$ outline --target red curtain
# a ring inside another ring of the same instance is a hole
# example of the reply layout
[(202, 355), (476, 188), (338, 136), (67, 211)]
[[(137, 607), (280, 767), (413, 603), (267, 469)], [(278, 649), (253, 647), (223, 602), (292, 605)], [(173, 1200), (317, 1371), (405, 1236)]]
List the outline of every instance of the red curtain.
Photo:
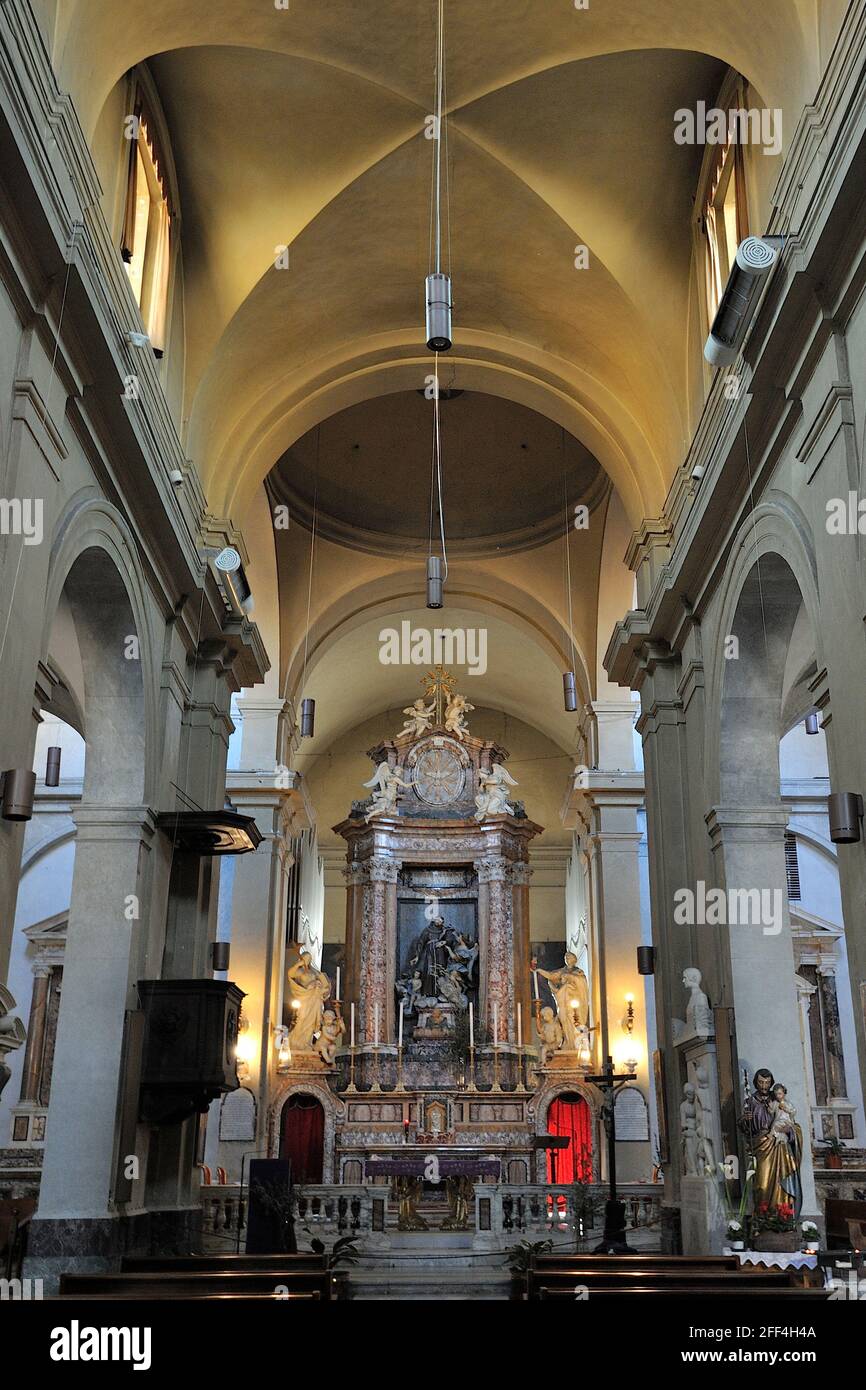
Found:
[[(555, 1151), (556, 1177), (557, 1184), (592, 1180), (592, 1167), (591, 1113), (588, 1104), (581, 1096), (559, 1096), (551, 1104), (548, 1114), (548, 1132), (552, 1135), (569, 1137), (569, 1146)], [(547, 1151), (547, 1177), (549, 1182), (553, 1182), (552, 1151)]]
[(323, 1179), (324, 1113), (322, 1106), (313, 1096), (295, 1095), (289, 1098), (282, 1110), (281, 1127), (280, 1157), (289, 1160), (292, 1166), (291, 1175), (293, 1183), (321, 1183)]

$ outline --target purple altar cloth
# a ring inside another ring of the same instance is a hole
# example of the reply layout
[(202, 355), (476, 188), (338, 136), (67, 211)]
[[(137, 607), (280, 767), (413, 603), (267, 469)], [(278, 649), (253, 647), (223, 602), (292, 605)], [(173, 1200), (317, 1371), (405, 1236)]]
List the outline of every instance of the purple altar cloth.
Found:
[[(437, 1156), (440, 1175), (444, 1177), (455, 1176), (470, 1176), (474, 1177), (491, 1176), (499, 1179), (501, 1166), (498, 1159), (480, 1159)], [(366, 1160), (365, 1168), (367, 1177), (424, 1176), (427, 1159), (423, 1157), (407, 1157), (403, 1158), (379, 1158)]]

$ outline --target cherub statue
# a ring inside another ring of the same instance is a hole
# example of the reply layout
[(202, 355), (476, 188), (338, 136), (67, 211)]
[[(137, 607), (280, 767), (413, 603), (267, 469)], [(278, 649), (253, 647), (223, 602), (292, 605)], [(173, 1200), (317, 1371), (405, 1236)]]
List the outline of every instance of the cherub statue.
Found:
[(519, 785), (502, 764), (494, 764), (489, 772), (479, 771), (479, 791), (475, 798), (476, 809), (475, 819), (480, 822), (488, 816), (502, 814), (514, 815), (514, 808), (507, 800), (507, 787), (515, 787)]
[(562, 1048), (564, 1041), (563, 1028), (552, 1007), (543, 1006), (536, 1018), (536, 1028), (541, 1046), (542, 1061), (543, 1065), (550, 1061), (554, 1054)]
[(417, 698), (413, 704), (402, 711), (408, 718), (398, 736), (410, 735), (414, 738), (418, 738), (430, 729), (435, 710), (435, 701), (427, 705), (423, 698)]
[(462, 695), (455, 693), (450, 698), (447, 705), (445, 715), (445, 727), (446, 731), (462, 741), (467, 731), (466, 716), (476, 708)]
[(345, 1031), (345, 1021), (332, 1010), (328, 1009), (324, 1013), (320, 1032), (313, 1045), (313, 1050), (321, 1059), (325, 1065), (330, 1067), (334, 1065), (337, 1048)]
[(380, 762), (372, 779), (365, 783), (363, 787), (374, 789), (372, 804), (366, 815), (367, 822), (378, 816), (396, 814), (396, 805), (400, 787), (407, 789), (412, 785), (402, 779), (398, 769), (390, 767), (386, 761)]

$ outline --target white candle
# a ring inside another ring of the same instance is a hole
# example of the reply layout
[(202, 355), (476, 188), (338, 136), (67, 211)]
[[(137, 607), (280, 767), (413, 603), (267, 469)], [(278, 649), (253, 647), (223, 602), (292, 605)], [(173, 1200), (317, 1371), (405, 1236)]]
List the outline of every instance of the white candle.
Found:
[(341, 971), (339, 965), (336, 969), (336, 977), (335, 996), (336, 1000), (340, 1000), (340, 993)]
[(474, 1006), (471, 1001), (469, 1004), (469, 1032), (470, 1048), (474, 1048)]
[(400, 1004), (399, 1021), (398, 1045), (401, 1049), (403, 1045), (404, 1006), (405, 1001), (401, 1000)]
[(539, 990), (539, 986), (537, 969), (533, 970), (534, 988), (534, 996), (536, 1001), (540, 1000)]
[(355, 1005), (353, 1001), (350, 1005), (350, 1045), (354, 1050), (355, 1042)]
[(379, 1042), (379, 1004), (377, 1003), (374, 1007), (374, 1045), (378, 1046)]
[(493, 1039), (494, 1045), (498, 1044), (499, 1025), (498, 1006), (498, 1002), (494, 1001), (493, 1006)]
[(517, 1043), (519, 1049), (522, 1045), (522, 1007), (520, 1001), (517, 1004)]

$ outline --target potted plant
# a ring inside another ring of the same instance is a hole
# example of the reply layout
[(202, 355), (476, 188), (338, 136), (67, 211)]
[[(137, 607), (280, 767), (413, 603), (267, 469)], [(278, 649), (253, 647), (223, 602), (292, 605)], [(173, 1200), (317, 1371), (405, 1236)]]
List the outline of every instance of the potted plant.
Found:
[(523, 1240), (518, 1244), (509, 1248), (506, 1253), (506, 1261), (512, 1275), (512, 1299), (528, 1299), (529, 1275), (534, 1266), (536, 1255), (547, 1253), (553, 1249), (553, 1242), (549, 1240), (531, 1242)]
[(843, 1166), (843, 1161), (842, 1157), (844, 1150), (844, 1143), (834, 1136), (825, 1141), (823, 1146), (825, 1151), (826, 1159), (826, 1168), (834, 1170), (840, 1170)]
[(727, 1224), (726, 1233), (727, 1242), (729, 1247), (732, 1251), (739, 1251), (744, 1249), (744, 1232), (742, 1224), (737, 1220), (728, 1220)]
[(797, 1239), (793, 1205), (785, 1203), (772, 1208), (766, 1203), (762, 1203), (756, 1208), (753, 1218), (753, 1248), (775, 1252), (795, 1253), (798, 1244)]
[(805, 1250), (810, 1253), (816, 1253), (820, 1247), (819, 1234), (817, 1226), (814, 1222), (806, 1220), (801, 1225), (801, 1229), (804, 1241)]
[[(745, 1248), (745, 1231), (746, 1213), (751, 1192), (751, 1186), (755, 1171), (754, 1167), (749, 1167), (743, 1180), (739, 1199), (736, 1203), (732, 1197), (729, 1184), (732, 1180), (732, 1174), (727, 1164), (719, 1163), (718, 1168), (722, 1178), (721, 1187), (721, 1194), (727, 1218), (726, 1236), (730, 1250), (741, 1250)], [(712, 1167), (708, 1165), (706, 1170), (708, 1177), (712, 1175)]]

